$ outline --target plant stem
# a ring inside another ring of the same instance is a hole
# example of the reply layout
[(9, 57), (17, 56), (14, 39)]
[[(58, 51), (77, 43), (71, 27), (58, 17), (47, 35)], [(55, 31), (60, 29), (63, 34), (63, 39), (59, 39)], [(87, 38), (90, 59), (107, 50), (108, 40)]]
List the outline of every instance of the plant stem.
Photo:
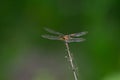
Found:
[(65, 42), (66, 47), (68, 55), (68, 59), (69, 59), (72, 70), (74, 77), (75, 80), (78, 80), (77, 74), (74, 63), (73, 64), (73, 59), (70, 51), (69, 46), (67, 42)]

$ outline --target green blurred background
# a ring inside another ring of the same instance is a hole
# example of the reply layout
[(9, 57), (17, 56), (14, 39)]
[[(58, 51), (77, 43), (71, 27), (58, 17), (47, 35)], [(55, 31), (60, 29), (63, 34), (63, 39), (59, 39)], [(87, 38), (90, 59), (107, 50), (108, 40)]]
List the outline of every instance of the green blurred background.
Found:
[(64, 43), (60, 41), (53, 41), (42, 38), (40, 35), (48, 33), (42, 28), (47, 27), (60, 32), (67, 34), (77, 32), (86, 31), (90, 32), (84, 37), (87, 41), (80, 43), (70, 43), (70, 49), (74, 56), (74, 58), (78, 67), (79, 76), (79, 80), (120, 80), (120, 40), (120, 4), (120, 0), (1, 0), (0, 5), (1, 9), (0, 10), (0, 44), (0, 80), (74, 80), (71, 70), (69, 69), (69, 65), (65, 58), (64, 58), (66, 54), (65, 47)]

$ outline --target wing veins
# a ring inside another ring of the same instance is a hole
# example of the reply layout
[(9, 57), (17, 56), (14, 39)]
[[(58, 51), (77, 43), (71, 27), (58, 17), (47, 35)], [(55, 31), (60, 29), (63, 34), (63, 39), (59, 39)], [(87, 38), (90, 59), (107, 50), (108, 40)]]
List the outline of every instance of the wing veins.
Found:
[(70, 34), (70, 36), (75, 37), (79, 37), (87, 34), (89, 32), (85, 31), (83, 32)]
[(63, 33), (58, 32), (48, 28), (44, 28), (46, 31), (50, 33), (59, 35), (63, 35)]
[(47, 39), (54, 40), (59, 40), (59, 37), (57, 36), (48, 35), (46, 34), (47, 35), (42, 35), (42, 37)]

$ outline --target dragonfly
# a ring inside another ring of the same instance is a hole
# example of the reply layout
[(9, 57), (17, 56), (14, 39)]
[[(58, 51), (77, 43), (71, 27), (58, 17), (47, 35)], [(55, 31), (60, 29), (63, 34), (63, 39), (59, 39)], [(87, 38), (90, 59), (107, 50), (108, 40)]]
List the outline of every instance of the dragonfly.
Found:
[(87, 34), (89, 32), (85, 31), (77, 33), (69, 34), (64, 34), (60, 32), (58, 32), (48, 28), (44, 28), (45, 30), (46, 31), (52, 34), (53, 34), (55, 35), (50, 35), (48, 34), (42, 35), (42, 37), (47, 39), (54, 40), (58, 40), (63, 41), (67, 43), (76, 42), (81, 42), (86, 40), (83, 38), (78, 38), (80, 37)]

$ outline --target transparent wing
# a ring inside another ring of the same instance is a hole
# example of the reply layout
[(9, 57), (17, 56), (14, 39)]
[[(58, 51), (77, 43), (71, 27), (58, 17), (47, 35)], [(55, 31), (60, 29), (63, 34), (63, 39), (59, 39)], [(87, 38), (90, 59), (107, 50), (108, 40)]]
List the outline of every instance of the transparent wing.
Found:
[(48, 28), (43, 28), (48, 32), (53, 34), (62, 35), (64, 35), (62, 33), (58, 32), (55, 31)]
[(59, 37), (50, 35), (42, 35), (42, 37), (47, 39), (54, 40), (59, 40)]
[(72, 42), (81, 42), (86, 40), (83, 38), (73, 38), (66, 41), (69, 43)]
[(75, 37), (79, 37), (87, 34), (89, 32), (85, 31), (83, 32), (70, 34), (70, 36)]

